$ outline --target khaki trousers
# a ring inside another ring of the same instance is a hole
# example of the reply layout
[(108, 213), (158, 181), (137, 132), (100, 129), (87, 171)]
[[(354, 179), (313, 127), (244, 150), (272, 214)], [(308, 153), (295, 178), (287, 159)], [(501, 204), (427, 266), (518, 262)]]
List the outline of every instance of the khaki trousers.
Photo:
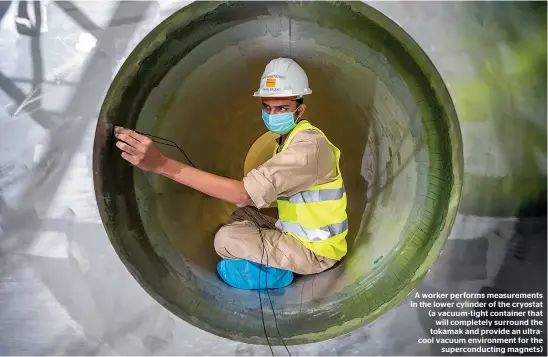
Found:
[[(337, 261), (320, 256), (306, 248), (295, 238), (276, 229), (276, 219), (260, 212), (252, 207), (238, 208), (229, 219), (229, 223), (218, 230), (215, 236), (214, 244), (216, 252), (223, 258), (230, 259), (244, 259), (265, 265), (291, 271), (298, 274), (305, 275), (319, 273), (332, 267)], [(261, 226), (262, 238), (258, 228), (254, 222)], [(264, 250), (262, 240), (264, 240)]]

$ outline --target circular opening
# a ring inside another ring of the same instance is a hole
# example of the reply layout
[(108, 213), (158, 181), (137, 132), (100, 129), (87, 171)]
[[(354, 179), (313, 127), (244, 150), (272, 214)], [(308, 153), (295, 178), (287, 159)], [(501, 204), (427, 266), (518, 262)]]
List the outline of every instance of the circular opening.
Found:
[[(341, 168), (348, 197), (349, 252), (340, 265), (322, 274), (297, 278), (289, 288), (270, 291), (279, 331), (287, 345), (320, 341), (352, 331), (381, 315), (407, 296), (437, 258), (453, 224), (460, 195), (462, 171), (461, 140), (455, 112), (443, 82), (428, 58), (405, 32), (380, 13), (363, 3), (285, 2), (195, 3), (177, 12), (152, 31), (129, 56), (113, 82), (101, 110), (94, 147), (94, 176), (97, 198), (104, 225), (121, 260), (136, 279), (161, 304), (191, 324), (217, 335), (250, 343), (265, 344), (258, 291), (233, 290), (216, 277), (215, 266), (219, 259), (213, 250), (213, 236), (236, 208), (169, 180), (134, 169), (121, 159), (110, 131), (113, 123), (169, 139), (182, 146), (197, 168), (232, 178), (241, 178), (251, 163), (262, 159), (246, 157), (253, 145), (266, 131), (260, 117), (260, 101), (252, 97), (266, 63), (274, 57), (293, 57), (307, 72), (314, 93), (305, 98), (307, 119), (324, 131), (342, 153)], [(267, 294), (261, 294), (270, 342), (280, 344)], [(184, 162), (181, 152), (162, 146), (164, 152)]]

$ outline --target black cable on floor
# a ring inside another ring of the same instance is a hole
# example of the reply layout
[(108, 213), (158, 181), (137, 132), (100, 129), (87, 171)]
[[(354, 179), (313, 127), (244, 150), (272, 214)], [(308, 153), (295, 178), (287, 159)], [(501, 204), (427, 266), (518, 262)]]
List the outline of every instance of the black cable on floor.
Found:
[[(266, 251), (266, 259), (265, 282), (267, 295), (269, 300), (274, 319), (277, 332), (279, 337), (289, 356), (292, 356), (280, 332), (275, 312), (270, 294), (268, 288), (268, 269), (269, 265), (268, 256), (268, 252), (264, 243), (264, 237), (260, 225), (252, 214), (254, 212), (248, 212), (248, 215), (259, 231), (263, 248), (259, 270), (259, 287), (258, 292), (259, 296), (262, 320), (263, 330), (272, 355), (274, 356), (272, 345), (270, 342), (266, 329), (263, 306), (261, 296), (261, 287), (260, 283), (261, 279), (261, 266), (263, 266), (263, 260)], [(151, 138), (153, 142), (160, 144), (177, 148), (181, 152), (192, 167), (196, 168), (183, 149), (180, 147), (173, 141), (164, 138), (141, 132), (135, 131), (137, 133)], [(245, 211), (248, 207), (241, 208)]]
[[(266, 339), (272, 356), (275, 356), (266, 330), (266, 326), (264, 317), (264, 313), (261, 295), (261, 268), (263, 260), (265, 253), (264, 237), (262, 236), (262, 232), (258, 224), (255, 220), (252, 219), (253, 222), (259, 230), (259, 231), (261, 235), (262, 246), (263, 246), (261, 259), (261, 263), (259, 267), (258, 283), (259, 287), (258, 292), (260, 304), (261, 313), (263, 329), (265, 336)], [(265, 275), (266, 279), (266, 285), (268, 288), (268, 284), (267, 275)], [(267, 255), (268, 257), (268, 253), (267, 251)]]
[[(265, 245), (263, 233), (261, 228), (257, 221), (254, 218), (251, 213), (248, 214), (259, 231), (261, 237), (262, 247), (263, 247), (261, 259), (260, 266), (263, 266), (263, 260), (266, 250), (266, 258), (265, 281), (266, 291), (268, 296), (275, 323), (276, 329), (279, 337), (287, 352), (290, 357), (291, 354), (280, 332), (278, 325), (276, 316), (271, 297), (269, 293), (268, 286), (268, 266), (269, 268), (268, 252)], [(260, 279), (261, 273), (261, 267), (259, 267), (259, 296), (261, 308), (261, 313), (263, 317), (263, 326), (266, 338), (270, 348), (272, 355), (274, 356), (273, 350), (267, 335), (266, 330), (262, 305), (262, 301), (260, 293), (261, 289)], [(247, 207), (242, 208), (247, 210)]]

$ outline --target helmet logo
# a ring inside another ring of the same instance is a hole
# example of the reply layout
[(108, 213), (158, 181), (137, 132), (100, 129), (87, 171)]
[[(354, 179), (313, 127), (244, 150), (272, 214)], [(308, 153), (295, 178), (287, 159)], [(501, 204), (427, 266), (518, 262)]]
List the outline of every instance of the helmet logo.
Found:
[(309, 87), (308, 78), (302, 68), (293, 60), (286, 58), (278, 58), (270, 61), (266, 67), (262, 75), (258, 90), (252, 95), (256, 97), (287, 97), (308, 95), (312, 93)]

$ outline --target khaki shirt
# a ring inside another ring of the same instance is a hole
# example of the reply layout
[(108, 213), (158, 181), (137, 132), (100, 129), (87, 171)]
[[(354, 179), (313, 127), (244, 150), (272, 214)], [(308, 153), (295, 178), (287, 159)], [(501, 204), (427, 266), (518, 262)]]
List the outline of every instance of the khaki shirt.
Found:
[(261, 166), (250, 171), (243, 179), (244, 186), (256, 208), (266, 208), (280, 196), (285, 197), (301, 192), (312, 186), (332, 181), (336, 177), (335, 158), (332, 149), (323, 135), (314, 130), (303, 130), (296, 134), (288, 145), (285, 150), (275, 155)]

